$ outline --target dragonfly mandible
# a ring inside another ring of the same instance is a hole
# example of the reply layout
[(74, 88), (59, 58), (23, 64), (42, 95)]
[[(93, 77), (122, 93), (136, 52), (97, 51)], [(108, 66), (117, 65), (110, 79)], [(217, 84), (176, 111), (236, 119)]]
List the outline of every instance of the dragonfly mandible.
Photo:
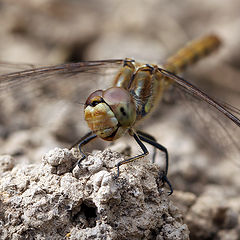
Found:
[(161, 180), (169, 185), (171, 195), (173, 191), (172, 187), (167, 177), (168, 169), (168, 152), (166, 148), (157, 142), (153, 136), (137, 129), (137, 125), (154, 111), (162, 97), (164, 93), (172, 84), (176, 84), (191, 94), (210, 105), (223, 114), (240, 128), (240, 121), (227, 106), (215, 100), (187, 81), (176, 75), (193, 63), (216, 50), (221, 43), (218, 37), (214, 35), (209, 35), (198, 40), (191, 42), (166, 61), (162, 66), (147, 64), (142, 64), (128, 58), (124, 59), (108, 60), (91, 61), (68, 64), (32, 69), (8, 74), (0, 76), (0, 88), (7, 86), (13, 86), (24, 81), (32, 81), (47, 77), (52, 74), (77, 74), (83, 72), (93, 71), (102, 67), (121, 66), (120, 70), (116, 73), (111, 87), (105, 90), (98, 90), (90, 94), (85, 103), (84, 113), (86, 122), (91, 130), (74, 145), (78, 144), (82, 157), (78, 162), (80, 167), (81, 161), (87, 157), (83, 150), (83, 146), (98, 137), (107, 141), (112, 141), (118, 139), (126, 133), (133, 137), (144, 152), (120, 162), (116, 165), (117, 169), (117, 177), (120, 173), (120, 166), (127, 163), (143, 157), (147, 155), (148, 151), (143, 142), (150, 144), (156, 149), (164, 152), (166, 161), (165, 170), (160, 174)]

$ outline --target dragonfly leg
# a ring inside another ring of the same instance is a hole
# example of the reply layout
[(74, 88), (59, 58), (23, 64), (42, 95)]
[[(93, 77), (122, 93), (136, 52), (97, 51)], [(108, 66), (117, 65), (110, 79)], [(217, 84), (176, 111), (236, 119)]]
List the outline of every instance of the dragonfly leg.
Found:
[[(140, 135), (149, 139), (155, 142), (156, 142), (156, 139), (151, 135), (140, 130), (137, 130), (137, 133), (140, 137)], [(156, 153), (156, 148), (154, 145), (153, 148), (154, 150), (152, 158), (152, 163), (155, 163)]]
[(80, 168), (80, 165), (81, 161), (85, 159), (86, 157), (86, 155), (82, 149), (83, 146), (87, 144), (91, 141), (97, 137), (97, 135), (91, 132), (88, 132), (88, 133), (75, 143), (71, 148), (72, 148), (77, 145), (78, 145), (79, 150), (82, 156), (82, 158), (78, 160), (77, 164)]
[(134, 134), (132, 135), (136, 141), (143, 151), (143, 153), (139, 155), (135, 156), (131, 158), (129, 158), (125, 160), (121, 161), (119, 163), (118, 162), (116, 166), (117, 168), (117, 173), (116, 177), (118, 178), (120, 173), (119, 167), (122, 165), (138, 159), (143, 157), (149, 154), (148, 150), (147, 149), (143, 143), (141, 141), (136, 133), (132, 133)]
[(76, 146), (80, 144), (81, 140), (82, 141), (89, 136), (92, 135), (92, 131), (89, 132), (79, 139), (73, 144), (69, 147), (69, 151), (70, 150)]
[[(156, 148), (165, 153), (166, 164), (165, 165), (165, 173), (167, 176), (168, 170), (168, 161), (169, 163), (168, 158), (169, 160), (168, 156), (168, 152), (166, 148), (162, 145), (158, 143), (155, 139), (155, 138), (150, 135), (146, 133), (141, 131), (137, 131), (139, 138), (143, 141), (151, 145), (155, 148)], [(155, 156), (154, 157), (155, 159)]]
[[(156, 142), (155, 138), (148, 134), (141, 131), (137, 131), (138, 135), (140, 139), (141, 140), (151, 145), (156, 149), (156, 148), (165, 153), (166, 161), (165, 167), (165, 171), (159, 173), (159, 177), (162, 181), (164, 183), (166, 182), (168, 185), (170, 189), (169, 195), (171, 195), (173, 193), (173, 189), (171, 184), (167, 177), (168, 169), (168, 152), (166, 148), (160, 144)], [(154, 156), (153, 155), (155, 161), (155, 154)], [(155, 151), (154, 153), (156, 154)]]

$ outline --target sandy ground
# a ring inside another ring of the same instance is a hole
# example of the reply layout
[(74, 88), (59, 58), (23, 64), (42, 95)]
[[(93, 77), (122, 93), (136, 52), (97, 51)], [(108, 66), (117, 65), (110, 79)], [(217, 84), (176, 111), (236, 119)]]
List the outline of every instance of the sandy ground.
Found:
[[(0, 66), (1, 74), (32, 68), (39, 65), (46, 65), (87, 60), (122, 58), (129, 57), (148, 63), (162, 63), (172, 54), (189, 41), (210, 33), (218, 34), (223, 43), (219, 51), (186, 71), (182, 76), (216, 98), (239, 108), (240, 104), (239, 64), (240, 60), (239, 35), (240, 19), (239, 15), (240, 3), (236, 0), (224, 2), (203, 0), (200, 4), (190, 0), (176, 1), (155, 0), (147, 1), (63, 1), (50, 0), (42, 1), (11, 1), (0, 1)], [(171, 204), (178, 207), (181, 213), (175, 212), (171, 215), (176, 223), (185, 226), (182, 236), (175, 237), (160, 234), (160, 223), (155, 224), (154, 230), (150, 233), (126, 230), (126, 236), (121, 235), (120, 239), (139, 239), (139, 235), (144, 239), (187, 239), (189, 229), (191, 239), (240, 239), (239, 219), (240, 204), (239, 145), (240, 130), (220, 115), (207, 109), (205, 105), (195, 101), (175, 98), (167, 93), (162, 103), (153, 115), (140, 128), (154, 136), (158, 142), (167, 147), (170, 156), (169, 177), (175, 191), (171, 197), (166, 197), (166, 207), (169, 214)], [(105, 75), (92, 73), (64, 79), (57, 77), (41, 78), (33, 83), (29, 78), (19, 87), (11, 88), (0, 85), (0, 154), (10, 154), (13, 158), (2, 158), (1, 192), (4, 197), (0, 200), (3, 211), (0, 215), (2, 225), (19, 226), (28, 226), (21, 212), (13, 218), (21, 220), (14, 222), (8, 222), (6, 212), (15, 206), (13, 199), (16, 192), (23, 198), (24, 189), (34, 190), (27, 183), (25, 187), (17, 186), (14, 191), (7, 187), (16, 184), (10, 179), (33, 178), (46, 168), (46, 161), (42, 162), (42, 156), (55, 147), (68, 147), (89, 130), (83, 120), (82, 105), (90, 91), (109, 86)], [(110, 147), (114, 151), (133, 156), (140, 151), (129, 137), (125, 137)], [(109, 239), (119, 239), (115, 235), (120, 229), (103, 220), (116, 211), (105, 211), (105, 215), (99, 213), (101, 206), (95, 202), (97, 195), (90, 196), (103, 224), (102, 229), (107, 228)], [(73, 240), (77, 229), (91, 228), (92, 225), (82, 224), (80, 220), (71, 222), (69, 216), (65, 215), (66, 231), (61, 230), (61, 234), (56, 236), (57, 240), (71, 231)], [(10, 233), (16, 233), (15, 239), (34, 236), (34, 231), (25, 236), (17, 227), (4, 231), (5, 240)], [(88, 153), (96, 149), (107, 149), (107, 144), (97, 140), (87, 148)], [(47, 226), (45, 221), (37, 231), (39, 239), (49, 239), (50, 234), (58, 234), (47, 230), (48, 235), (40, 235)], [(40, 169), (23, 173), (20, 178), (16, 178), (16, 173), (30, 164)], [(46, 179), (53, 177), (60, 178), (70, 174), (72, 170), (61, 173), (44, 170), (49, 174)], [(157, 154), (157, 162), (162, 168), (164, 155)], [(82, 197), (75, 209), (81, 209), (81, 200), (86, 206), (87, 198)], [(160, 200), (153, 203), (156, 208), (163, 197), (160, 193)], [(151, 206), (144, 205), (144, 211), (150, 211)], [(126, 171), (132, 174), (132, 169), (126, 167)], [(54, 217), (48, 221), (53, 225)], [(104, 231), (95, 227), (93, 231)], [(104, 235), (99, 235), (99, 239), (104, 239)], [(52, 208), (47, 201), (48, 210)], [(126, 196), (133, 193), (126, 191)], [(24, 204), (17, 207), (26, 208)], [(16, 63), (10, 66), (7, 62)], [(122, 176), (129, 181), (130, 177)], [(143, 161), (151, 160), (151, 156)], [(146, 224), (145, 229), (151, 228)], [(237, 146), (233, 146), (233, 140)], [(130, 215), (135, 222), (134, 216)]]

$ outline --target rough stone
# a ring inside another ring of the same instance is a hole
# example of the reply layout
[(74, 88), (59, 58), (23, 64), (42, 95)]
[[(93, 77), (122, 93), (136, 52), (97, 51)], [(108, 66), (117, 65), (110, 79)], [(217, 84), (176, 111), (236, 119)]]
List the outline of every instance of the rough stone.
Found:
[(108, 149), (103, 152), (98, 152), (82, 161), (80, 167), (75, 164), (78, 159), (75, 152), (65, 149), (55, 148), (44, 155), (42, 163), (24, 166), (18, 165), (12, 168), (7, 168), (0, 181), (1, 205), (0, 219), (2, 226), (0, 234), (2, 239), (61, 239), (65, 238), (70, 239), (189, 239), (189, 231), (187, 225), (183, 223), (183, 218), (177, 207), (170, 201), (167, 190), (159, 183), (158, 176), (159, 168), (144, 159), (120, 166), (120, 175), (117, 179), (115, 164), (124, 158), (119, 154)]

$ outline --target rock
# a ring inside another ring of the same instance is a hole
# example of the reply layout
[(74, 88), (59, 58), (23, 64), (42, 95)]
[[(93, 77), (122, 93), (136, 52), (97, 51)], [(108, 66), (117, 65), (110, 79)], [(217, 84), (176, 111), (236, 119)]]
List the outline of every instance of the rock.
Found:
[(78, 159), (73, 150), (55, 148), (44, 155), (42, 163), (24, 166), (17, 165), (3, 174), (0, 183), (1, 225), (2, 223), (1, 233), (2, 239), (61, 239), (65, 238), (70, 239), (189, 239), (189, 231), (187, 225), (183, 223), (182, 216), (177, 207), (171, 202), (166, 189), (162, 187), (158, 180), (159, 168), (155, 165), (151, 164), (146, 158), (120, 166), (120, 175), (117, 179), (115, 164), (123, 159), (120, 154), (110, 150), (100, 151), (82, 161), (80, 167), (76, 164)]
[(203, 193), (197, 198), (195, 203), (191, 207), (186, 215), (186, 222), (190, 228), (191, 234), (191, 238), (196, 239), (229, 239), (225, 236), (238, 236), (230, 239), (239, 239), (240, 235), (239, 228), (239, 210), (234, 202), (240, 201), (239, 196), (230, 188), (225, 188), (214, 185), (209, 185)]

